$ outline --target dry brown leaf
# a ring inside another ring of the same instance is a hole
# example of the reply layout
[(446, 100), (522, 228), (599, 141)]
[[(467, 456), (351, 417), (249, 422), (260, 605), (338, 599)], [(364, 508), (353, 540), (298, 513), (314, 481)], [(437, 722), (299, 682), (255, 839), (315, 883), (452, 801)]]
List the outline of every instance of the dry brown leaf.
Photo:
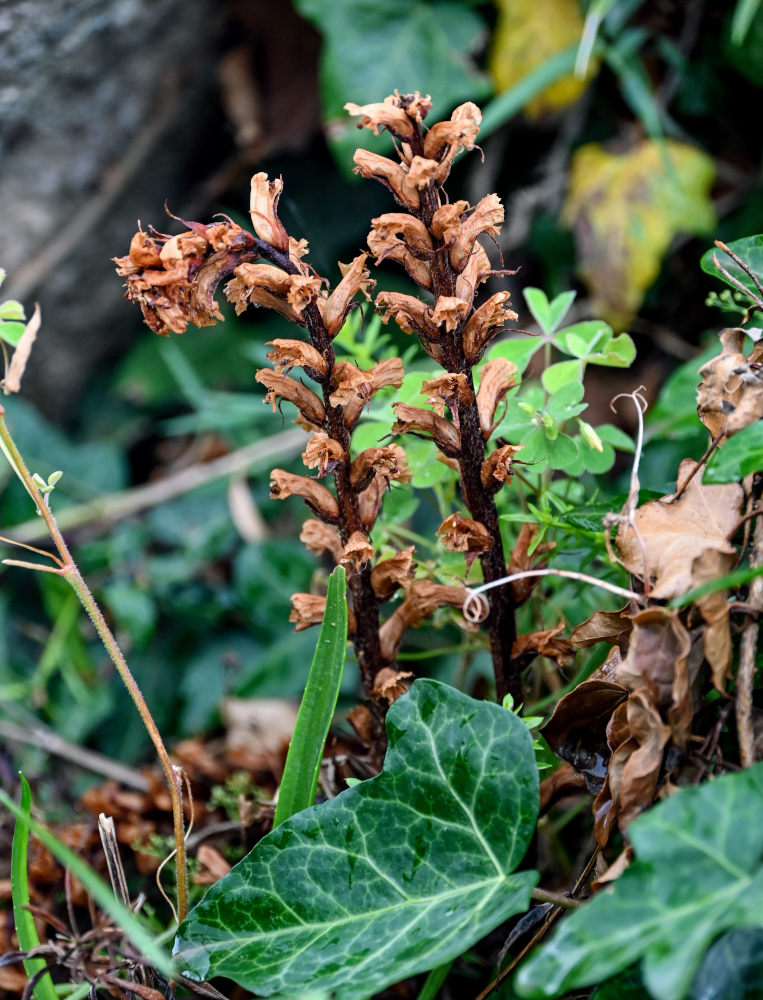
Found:
[[(555, 543), (543, 543), (537, 546), (530, 556), (529, 551), (537, 533), (537, 526), (526, 522), (521, 528), (517, 540), (512, 549), (507, 569), (508, 575), (525, 571), (545, 565), (537, 559), (555, 547)], [(539, 578), (528, 578), (512, 581), (511, 586), (513, 599), (517, 606), (527, 600)]]
[(572, 645), (582, 648), (588, 648), (600, 642), (617, 644), (623, 652), (623, 647), (627, 646), (627, 641), (632, 629), (632, 623), (627, 604), (624, 608), (616, 611), (597, 611), (588, 619), (573, 629), (570, 638)]
[(621, 523), (616, 542), (620, 557), (628, 570), (643, 579), (647, 570), (654, 584), (650, 596), (660, 599), (670, 599), (685, 593), (697, 584), (691, 568), (695, 559), (708, 549), (727, 554), (736, 553), (729, 540), (742, 512), (743, 490), (740, 484), (702, 485), (700, 473), (694, 476), (682, 494), (681, 490), (697, 464), (689, 458), (680, 464), (677, 486), (678, 501), (671, 495), (646, 503), (635, 512), (635, 532), (631, 524)]
[(742, 351), (746, 334), (741, 328), (730, 328), (722, 331), (720, 337), (722, 348), (721, 353), (700, 369), (702, 380), (697, 391), (697, 410), (700, 418), (715, 439), (723, 435), (729, 437), (763, 417), (763, 370), (760, 365), (763, 360), (763, 343), (756, 343), (748, 357)]
[[(729, 609), (726, 589), (706, 595), (696, 603), (706, 625), (703, 632), (704, 655), (710, 665), (713, 683), (718, 691), (725, 693), (725, 683), (730, 674), (733, 651), (729, 622)], [(719, 552), (715, 550), (706, 550), (694, 562), (692, 568), (695, 585), (700, 585), (728, 574), (734, 567), (737, 556)]]
[(21, 381), (34, 343), (41, 324), (41, 316), (39, 303), (37, 303), (32, 316), (26, 324), (24, 331), (16, 346), (3, 383), (3, 387), (5, 394), (20, 392)]
[(555, 661), (559, 667), (569, 666), (574, 659), (575, 654), (570, 641), (561, 635), (565, 626), (562, 624), (554, 628), (522, 635), (517, 638), (512, 647), (511, 655), (513, 660), (523, 661), (527, 664), (539, 654)]

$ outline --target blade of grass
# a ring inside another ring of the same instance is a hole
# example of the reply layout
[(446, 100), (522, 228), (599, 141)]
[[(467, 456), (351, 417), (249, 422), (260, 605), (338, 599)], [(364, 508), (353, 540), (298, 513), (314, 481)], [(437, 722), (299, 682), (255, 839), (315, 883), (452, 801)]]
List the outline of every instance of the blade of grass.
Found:
[(698, 600), (707, 595), (722, 590), (731, 589), (746, 583), (759, 576), (763, 575), (763, 567), (754, 567), (738, 569), (729, 574), (707, 582), (670, 601), (667, 607), (673, 610), (679, 609)]
[(80, 881), (99, 907), (111, 917), (147, 961), (164, 975), (171, 979), (173, 973), (170, 958), (155, 942), (155, 935), (147, 929), (134, 914), (116, 899), (111, 889), (87, 864), (43, 826), (30, 816), (29, 810), (25, 811), (0, 789), (0, 803), (22, 822), (62, 865), (70, 870)]
[(453, 960), (443, 964), (430, 971), (416, 1000), (435, 1000), (435, 999), (453, 964)]
[[(28, 879), (27, 861), (31, 803), (31, 790), (24, 776), (20, 773), (21, 787), (21, 799), (12, 842), (11, 865), (11, 889), (14, 920), (20, 950), (25, 952), (40, 946), (40, 942), (31, 912), (27, 908), (30, 902)], [(58, 996), (50, 975), (46, 974), (40, 978), (35, 987), (33, 993), (35, 1000), (58, 1000)], [(24, 960), (24, 968), (30, 979), (46, 965), (42, 957)]]
[(346, 577), (343, 567), (336, 567), (329, 580), (325, 612), (321, 630), (288, 752), (274, 817), (274, 827), (298, 812), (312, 805), (315, 797), (323, 750), (337, 702), (346, 656), (348, 622), (346, 596)]

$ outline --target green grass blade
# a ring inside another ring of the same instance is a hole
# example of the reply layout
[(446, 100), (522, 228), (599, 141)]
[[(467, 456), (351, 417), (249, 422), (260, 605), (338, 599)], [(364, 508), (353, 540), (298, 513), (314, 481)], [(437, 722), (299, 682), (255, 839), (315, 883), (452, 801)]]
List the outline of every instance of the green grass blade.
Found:
[(669, 602), (668, 607), (672, 610), (679, 609), (717, 591), (735, 588), (742, 585), (763, 574), (763, 567), (754, 567), (750, 568), (741, 568), (726, 575), (710, 581), (692, 589)]
[(743, 44), (753, 20), (757, 13), (760, 5), (760, 0), (737, 0), (733, 16), (731, 30), (731, 40), (735, 45), (739, 45)]
[(298, 812), (313, 805), (324, 745), (337, 702), (346, 657), (347, 629), (346, 577), (343, 567), (337, 567), (330, 576), (325, 611), (320, 634), (287, 756), (274, 819), (274, 827)]
[[(27, 908), (30, 901), (28, 885), (27, 855), (30, 824), (31, 794), (30, 788), (24, 776), (20, 773), (21, 787), (21, 800), (12, 842), (11, 867), (11, 884), (12, 902), (15, 925), (20, 951), (28, 951), (39, 946), (40, 942), (32, 915)], [(49, 973), (39, 979), (33, 991), (34, 1000), (58, 1000), (58, 996)], [(46, 965), (42, 957), (24, 960), (24, 968), (30, 979)]]
[[(510, 88), (497, 96), (488, 103), (484, 109), (480, 132), (481, 139), (485, 138), (515, 115), (519, 113), (527, 102), (559, 79), (573, 72), (578, 54), (578, 43), (574, 43), (542, 63)], [(598, 41), (592, 48), (595, 55), (599, 50)]]
[(109, 885), (100, 878), (87, 864), (43, 826), (31, 817), (27, 808), (26, 812), (0, 789), (0, 804), (6, 808), (20, 821), (27, 824), (27, 831), (31, 831), (62, 865), (69, 869), (80, 881), (101, 909), (109, 915), (150, 964), (170, 979), (173, 974), (170, 958), (155, 942), (155, 935), (146, 928), (135, 915), (115, 897)]

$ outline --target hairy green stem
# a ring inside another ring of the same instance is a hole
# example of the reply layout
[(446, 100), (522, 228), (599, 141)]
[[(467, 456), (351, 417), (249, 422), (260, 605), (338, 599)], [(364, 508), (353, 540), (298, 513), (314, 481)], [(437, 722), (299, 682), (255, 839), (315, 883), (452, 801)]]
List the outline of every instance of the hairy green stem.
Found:
[(54, 570), (70, 584), (79, 598), (129, 693), (139, 713), (155, 749), (166, 778), (171, 800), (176, 851), (178, 917), (181, 922), (188, 913), (188, 879), (185, 846), (185, 833), (181, 789), (177, 768), (172, 763), (158, 729), (137, 683), (131, 672), (116, 640), (73, 558), (46, 500), (28, 469), (4, 421), (4, 408), (0, 405), (0, 446), (35, 504), (46, 525), (60, 558), (61, 568)]

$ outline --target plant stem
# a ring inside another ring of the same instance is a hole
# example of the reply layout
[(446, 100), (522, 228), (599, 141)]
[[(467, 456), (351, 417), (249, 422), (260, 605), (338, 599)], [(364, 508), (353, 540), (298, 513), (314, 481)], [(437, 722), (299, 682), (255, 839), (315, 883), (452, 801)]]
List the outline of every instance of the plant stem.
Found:
[(185, 847), (185, 834), (181, 792), (176, 768), (171, 761), (160, 734), (139, 687), (132, 674), (117, 642), (72, 556), (53, 514), (26, 465), (4, 421), (4, 408), (0, 406), (0, 440), (2, 448), (14, 470), (34, 502), (47, 527), (63, 565), (61, 569), (54, 570), (70, 584), (82, 603), (131, 697), (139, 713), (155, 749), (166, 779), (171, 799), (176, 850), (178, 918), (181, 922), (188, 913), (188, 880)]

